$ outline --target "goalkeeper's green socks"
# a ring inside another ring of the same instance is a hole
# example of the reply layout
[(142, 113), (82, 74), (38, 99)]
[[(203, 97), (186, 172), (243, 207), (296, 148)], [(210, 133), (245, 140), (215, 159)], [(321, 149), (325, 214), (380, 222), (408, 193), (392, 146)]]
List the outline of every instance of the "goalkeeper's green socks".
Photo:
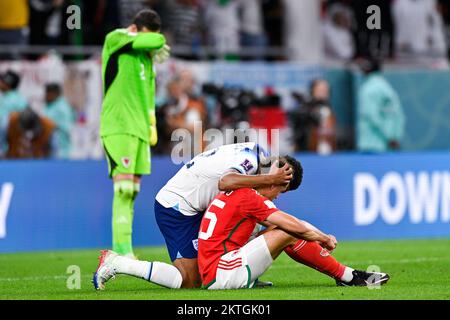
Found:
[(112, 223), (113, 245), (113, 251), (114, 251), (121, 255), (134, 256), (132, 246), (132, 228), (134, 209), (134, 200), (136, 196), (135, 191), (135, 185), (133, 181), (129, 180), (122, 180), (114, 183), (113, 214)]

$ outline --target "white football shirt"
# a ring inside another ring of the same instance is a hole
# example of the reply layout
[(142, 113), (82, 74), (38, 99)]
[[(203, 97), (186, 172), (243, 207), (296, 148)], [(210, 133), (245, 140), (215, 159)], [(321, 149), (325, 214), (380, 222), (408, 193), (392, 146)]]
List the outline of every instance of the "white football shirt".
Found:
[(219, 193), (218, 184), (220, 178), (228, 169), (234, 169), (242, 174), (249, 175), (254, 175), (258, 173), (259, 159), (261, 152), (266, 156), (265, 151), (255, 143), (244, 143), (225, 145), (212, 150), (207, 151), (195, 157), (175, 174), (157, 194), (156, 199), (160, 204), (167, 208), (173, 208), (185, 215), (195, 215), (206, 210), (208, 206), (215, 196)]

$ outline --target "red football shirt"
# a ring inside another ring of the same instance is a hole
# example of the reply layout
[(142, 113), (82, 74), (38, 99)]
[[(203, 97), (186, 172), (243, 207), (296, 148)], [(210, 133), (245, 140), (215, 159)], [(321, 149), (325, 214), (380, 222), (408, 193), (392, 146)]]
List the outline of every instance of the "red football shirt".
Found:
[(209, 206), (203, 217), (200, 228), (198, 244), (198, 259), (199, 269), (203, 284), (206, 285), (215, 279), (217, 265), (221, 256), (229, 252), (242, 247), (247, 243), (257, 223), (263, 221), (274, 212), (278, 211), (273, 202), (259, 194), (253, 189), (246, 188), (226, 193), (222, 193), (216, 196)]

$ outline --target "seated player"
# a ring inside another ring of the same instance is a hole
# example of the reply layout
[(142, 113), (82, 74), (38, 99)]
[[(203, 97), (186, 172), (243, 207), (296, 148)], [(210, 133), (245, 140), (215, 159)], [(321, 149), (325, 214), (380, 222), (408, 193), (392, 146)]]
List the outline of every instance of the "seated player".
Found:
[[(390, 279), (386, 273), (370, 273), (351, 269), (340, 264), (329, 253), (336, 248), (337, 242), (334, 236), (325, 234), (313, 226), (277, 209), (271, 200), (275, 199), (279, 194), (288, 190), (289, 185), (274, 185), (256, 189), (246, 188), (219, 194), (212, 202), (203, 217), (199, 233), (198, 254), (199, 267), (203, 285), (209, 289), (228, 289), (251, 288), (254, 284), (256, 279), (262, 275), (282, 252), (288, 249), (292, 257), (296, 259), (295, 248), (303, 246), (308, 242), (313, 242), (322, 248), (321, 253), (328, 265), (329, 270), (334, 269), (334, 277), (345, 286), (344, 276), (352, 276), (351, 282), (356, 285), (371, 285), (384, 284)], [(257, 222), (269, 228), (263, 234), (248, 242)]]
[[(287, 164), (269, 174), (261, 174), (264, 166), (270, 168), (267, 153), (255, 143), (240, 143), (221, 146), (213, 150), (207, 151), (195, 157), (178, 171), (157, 194), (155, 201), (155, 216), (159, 227), (165, 239), (171, 260), (173, 265), (160, 262), (151, 262), (151, 274), (148, 280), (155, 283), (172, 288), (192, 288), (201, 286), (200, 276), (198, 272), (197, 253), (198, 232), (202, 216), (212, 199), (222, 190), (233, 190), (244, 187), (258, 187), (289, 182), (292, 178), (292, 168)], [(110, 256), (110, 251), (103, 251), (100, 260), (100, 264), (94, 276), (93, 282), (96, 289), (103, 289), (106, 282), (113, 276), (114, 270), (105, 266), (109, 260), (106, 256)]]
[[(94, 284), (96, 288), (102, 289), (105, 283), (117, 273), (131, 275), (171, 288), (179, 288), (181, 280), (174, 267), (172, 277), (169, 277), (168, 268), (173, 266), (159, 262), (155, 262), (137, 261), (119, 256), (115, 253), (111, 251), (103, 251), (98, 269), (94, 277)], [(321, 246), (315, 242), (307, 241), (299, 241), (285, 250), (292, 258), (302, 263), (318, 270), (336, 279), (337, 283), (341, 285), (365, 285), (365, 283), (360, 275), (365, 273), (358, 272), (337, 262), (331, 255), (324, 253)], [(289, 185), (288, 189), (296, 189), (300, 185), (302, 178), (302, 169), (300, 163), (294, 159), (289, 157), (285, 157), (295, 169), (292, 181)], [(273, 165), (270, 174), (280, 169)], [(161, 266), (165, 267), (165, 276), (162, 275), (162, 270)], [(156, 267), (158, 272), (154, 271)], [(287, 163), (280, 162), (285, 165)]]

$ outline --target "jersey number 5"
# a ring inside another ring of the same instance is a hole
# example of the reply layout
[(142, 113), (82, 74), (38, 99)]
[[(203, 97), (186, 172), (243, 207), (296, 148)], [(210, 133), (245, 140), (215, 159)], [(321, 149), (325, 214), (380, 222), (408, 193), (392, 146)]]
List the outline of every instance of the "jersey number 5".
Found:
[(217, 217), (216, 213), (211, 210), (213, 210), (219, 208), (219, 209), (223, 209), (226, 203), (218, 199), (214, 199), (208, 209), (205, 213), (204, 215), (204, 219), (208, 219), (211, 221), (210, 222), (206, 231), (207, 232), (200, 231), (199, 234), (199, 239), (206, 240), (210, 238), (213, 233), (215, 227), (217, 222)]

